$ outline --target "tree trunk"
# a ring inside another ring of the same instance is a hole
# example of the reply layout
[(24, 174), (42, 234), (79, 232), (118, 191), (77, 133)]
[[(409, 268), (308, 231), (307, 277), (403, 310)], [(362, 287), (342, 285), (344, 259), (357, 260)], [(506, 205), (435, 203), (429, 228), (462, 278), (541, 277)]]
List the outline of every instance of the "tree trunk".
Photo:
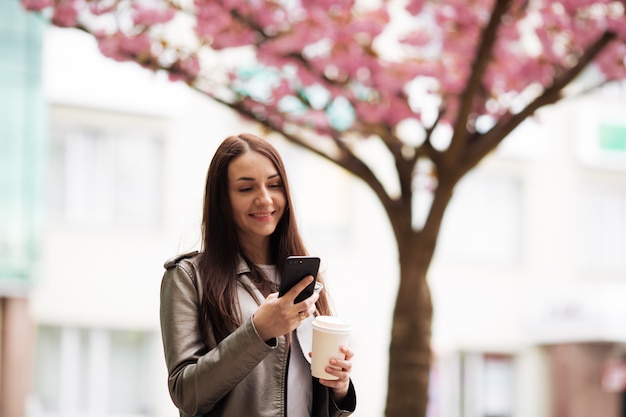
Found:
[(420, 247), (419, 241), (413, 239), (399, 245), (400, 261), (400, 283), (393, 318), (390, 348), (388, 391), (386, 409), (386, 417), (425, 417), (428, 401), (429, 372), (431, 363), (431, 331), (433, 310), (430, 292), (426, 277), (433, 249)]
[(390, 209), (387, 213), (394, 229), (399, 252), (400, 281), (393, 318), (390, 350), (386, 417), (426, 417), (428, 402), (429, 380), (432, 355), (431, 346), (433, 307), (427, 275), (434, 253), (444, 213), (452, 196), (453, 189), (459, 177), (455, 172), (439, 169), (438, 184), (426, 223), (420, 231), (410, 230), (410, 199), (402, 200), (406, 203), (396, 211)]

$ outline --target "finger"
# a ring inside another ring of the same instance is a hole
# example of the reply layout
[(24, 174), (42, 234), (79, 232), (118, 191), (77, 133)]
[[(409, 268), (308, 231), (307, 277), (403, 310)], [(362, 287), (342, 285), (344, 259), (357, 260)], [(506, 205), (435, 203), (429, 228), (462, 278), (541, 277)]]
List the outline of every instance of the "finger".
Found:
[(293, 303), (296, 297), (315, 279), (310, 275), (305, 277), (301, 280), (295, 285), (285, 294), (285, 298)]
[(350, 373), (351, 372), (352, 364), (351, 362), (347, 360), (343, 360), (335, 359), (334, 358), (330, 360), (330, 367), (339, 371), (344, 371), (348, 373)]
[(295, 304), (295, 308), (299, 311), (302, 311), (306, 313), (307, 317), (315, 312), (315, 304), (319, 297), (319, 294), (313, 294), (313, 295), (297, 304)]
[(296, 304), (293, 304), (294, 308), (299, 312), (304, 312), (306, 317), (313, 315), (316, 309), (316, 305), (315, 304), (319, 297), (319, 294), (313, 294), (308, 298)]
[(341, 345), (340, 350), (343, 354), (344, 352), (345, 358), (348, 362), (349, 361), (354, 357), (354, 353), (351, 349), (346, 346), (342, 346)]
[(320, 295), (314, 293), (308, 298), (296, 304), (293, 304), (294, 308), (298, 315), (299, 321), (302, 321), (315, 314), (316, 308), (315, 303)]
[(335, 380), (319, 379), (320, 384), (321, 384), (327, 387), (337, 389), (341, 388), (346, 382), (344, 381), (339, 380)]
[(319, 380), (321, 384), (331, 388), (339, 388), (344, 387), (349, 384), (349, 374), (343, 371), (338, 370), (331, 367), (329, 367), (325, 370), (328, 374), (336, 376), (339, 379), (330, 380), (332, 379), (324, 379), (320, 378)]

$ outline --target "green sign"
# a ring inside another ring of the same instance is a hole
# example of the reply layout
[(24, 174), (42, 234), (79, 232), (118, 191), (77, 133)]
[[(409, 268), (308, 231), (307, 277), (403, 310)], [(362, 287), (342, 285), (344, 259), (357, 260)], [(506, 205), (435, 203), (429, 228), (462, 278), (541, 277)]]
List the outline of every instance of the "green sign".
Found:
[(39, 228), (41, 208), (41, 192), (44, 127), (44, 102), (41, 81), (41, 55), (44, 24), (37, 16), (24, 11), (17, 0), (2, 0), (0, 4), (0, 296), (26, 290), (34, 276), (39, 250)]
[(626, 152), (626, 125), (613, 125), (601, 124), (598, 128), (598, 144), (600, 149), (609, 151)]

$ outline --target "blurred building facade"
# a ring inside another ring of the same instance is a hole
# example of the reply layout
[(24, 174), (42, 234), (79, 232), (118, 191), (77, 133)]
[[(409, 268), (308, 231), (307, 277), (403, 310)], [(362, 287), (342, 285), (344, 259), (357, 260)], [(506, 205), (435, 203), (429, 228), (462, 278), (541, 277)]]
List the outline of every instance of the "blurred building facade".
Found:
[[(442, 229), (439, 251), (431, 273), (436, 309), (435, 337), (440, 353), (437, 371), (441, 373), (441, 396), (449, 398), (444, 404), (456, 406), (457, 411), (448, 409), (441, 416), (625, 416), (626, 412), (623, 395), (625, 386), (624, 359), (626, 310), (622, 300), (626, 295), (626, 123), (622, 115), (626, 113), (626, 95), (623, 86), (608, 88), (591, 96), (582, 96), (545, 111), (513, 133), (494, 155), (485, 161), (459, 185)], [(445, 383), (445, 375), (460, 382), (458, 386)]]
[(26, 412), (24, 399), (30, 390), (31, 360), (34, 329), (29, 312), (29, 294), (37, 274), (42, 203), (41, 197), (43, 150), (43, 128), (45, 117), (41, 78), (41, 56), (44, 25), (34, 16), (27, 16), (16, 2), (0, 2), (0, 416), (24, 417)]
[[(619, 115), (626, 113), (626, 95), (609, 89), (600, 95), (565, 104), (541, 114), (538, 121), (523, 126), (459, 185), (447, 212), (430, 278), (435, 308), (433, 347), (436, 355), (432, 376), (430, 417), (499, 417), (626, 416), (622, 398), (625, 380), (620, 374), (626, 337), (626, 312), (620, 301), (626, 294), (626, 123)], [(45, 213), (41, 241), (41, 264), (29, 305), (37, 324), (34, 381), (27, 405), (30, 417), (166, 417), (176, 413), (169, 399), (158, 324), (159, 288), (163, 261), (174, 254), (197, 248), (203, 185), (207, 167), (216, 145), (227, 135), (256, 128), (184, 87), (129, 65), (101, 59), (91, 39), (67, 30), (47, 29), (44, 50), (44, 92), (48, 103)], [(287, 163), (302, 231), (313, 252), (319, 255), (339, 314), (354, 323), (355, 379), (359, 392), (358, 417), (383, 416), (390, 326), (398, 275), (395, 246), (383, 211), (366, 187), (324, 162), (272, 137)]]

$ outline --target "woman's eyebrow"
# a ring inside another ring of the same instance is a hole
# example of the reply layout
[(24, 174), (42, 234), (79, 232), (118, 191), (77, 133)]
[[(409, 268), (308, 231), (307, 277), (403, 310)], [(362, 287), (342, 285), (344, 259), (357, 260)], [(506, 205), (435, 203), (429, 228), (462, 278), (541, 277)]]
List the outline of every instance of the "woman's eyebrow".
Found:
[[(249, 177), (243, 176), (236, 179), (234, 180), (237, 181), (255, 181), (256, 179), (252, 177)], [(276, 178), (280, 178), (280, 174), (278, 172), (267, 177), (268, 181), (269, 180)]]

